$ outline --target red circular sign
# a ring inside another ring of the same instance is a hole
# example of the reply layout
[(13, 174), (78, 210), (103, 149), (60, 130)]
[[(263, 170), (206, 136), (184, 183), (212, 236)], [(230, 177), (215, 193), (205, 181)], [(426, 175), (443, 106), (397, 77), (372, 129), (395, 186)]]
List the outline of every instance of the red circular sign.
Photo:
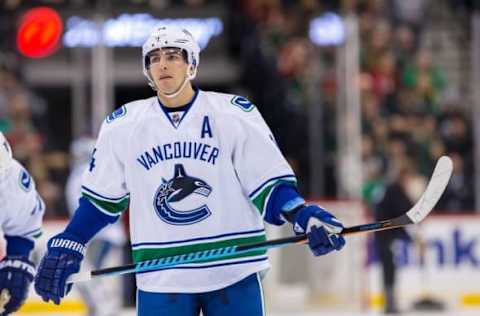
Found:
[(17, 46), (19, 51), (24, 55), (31, 58), (41, 58), (52, 54), (58, 47), (58, 42), (61, 36), (63, 29), (63, 23), (58, 13), (53, 9), (46, 7), (38, 7), (28, 11), (22, 16), (17, 34)]

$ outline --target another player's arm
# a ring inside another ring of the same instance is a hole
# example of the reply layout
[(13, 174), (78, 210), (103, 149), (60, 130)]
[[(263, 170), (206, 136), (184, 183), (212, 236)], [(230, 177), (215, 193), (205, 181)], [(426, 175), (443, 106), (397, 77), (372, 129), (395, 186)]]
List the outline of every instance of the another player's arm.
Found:
[(11, 190), (18, 193), (14, 198), (19, 199), (13, 204), (9, 205), (15, 209), (4, 210), (6, 219), (2, 224), (2, 230), (4, 237), (4, 256), (0, 262), (0, 282), (3, 300), (2, 313), (10, 314), (18, 310), (23, 304), (27, 298), (30, 285), (34, 278), (35, 270), (35, 266), (29, 259), (30, 254), (34, 246), (35, 239), (41, 235), (41, 228), (45, 205), (35, 189), (34, 183), (29, 174), (25, 170), (21, 169), (21, 180), (17, 183), (22, 188), (15, 188)]
[(45, 209), (45, 204), (33, 187), (31, 192), (25, 193), (25, 197), (16, 197), (22, 202), (17, 204), (17, 210), (8, 210), (8, 217), (1, 227), (7, 244), (6, 253), (7, 256), (21, 256), (27, 258), (29, 257), (31, 251), (33, 250), (36, 239), (42, 235), (42, 221)]

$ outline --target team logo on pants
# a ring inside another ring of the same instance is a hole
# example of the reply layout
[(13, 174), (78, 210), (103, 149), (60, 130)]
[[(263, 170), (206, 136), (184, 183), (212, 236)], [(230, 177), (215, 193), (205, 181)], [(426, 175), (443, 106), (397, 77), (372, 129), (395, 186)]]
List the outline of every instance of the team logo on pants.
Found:
[(198, 178), (192, 177), (186, 174), (185, 170), (182, 164), (176, 164), (174, 168), (174, 177), (167, 181), (162, 179), (163, 182), (157, 190), (154, 199), (154, 205), (157, 215), (166, 223), (174, 225), (188, 225), (196, 223), (203, 220), (212, 214), (207, 205), (203, 205), (194, 209), (188, 210), (179, 210), (174, 208), (171, 204), (177, 202), (179, 203), (185, 199), (189, 198), (193, 193), (206, 197), (208, 197), (212, 189), (206, 182)]

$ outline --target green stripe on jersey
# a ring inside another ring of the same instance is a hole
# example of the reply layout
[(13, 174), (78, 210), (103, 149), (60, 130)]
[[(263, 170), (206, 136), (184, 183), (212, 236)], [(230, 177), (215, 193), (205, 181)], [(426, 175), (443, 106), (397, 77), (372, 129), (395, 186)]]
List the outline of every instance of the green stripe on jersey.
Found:
[(127, 196), (118, 202), (109, 202), (98, 199), (82, 191), (82, 195), (86, 198), (100, 210), (106, 213), (111, 215), (115, 215), (115, 216), (122, 212), (128, 207), (129, 203), (129, 197)]
[(253, 203), (260, 213), (262, 216), (266, 208), (268, 200), (273, 189), (277, 186), (281, 184), (289, 184), (295, 187), (296, 187), (296, 181), (292, 180), (288, 180), (280, 179), (266, 185), (252, 200)]
[[(163, 248), (151, 248), (137, 249), (133, 250), (133, 261), (136, 263), (147, 260), (155, 259), (159, 258), (186, 254), (231, 246), (235, 246), (242, 245), (264, 241), (266, 240), (266, 236), (263, 232), (263, 234), (251, 237), (237, 238), (225, 240), (188, 245)], [(262, 255), (266, 253), (266, 250), (259, 250), (241, 254), (236, 254), (221, 259), (199, 260), (198, 263), (223, 260), (246, 257)]]

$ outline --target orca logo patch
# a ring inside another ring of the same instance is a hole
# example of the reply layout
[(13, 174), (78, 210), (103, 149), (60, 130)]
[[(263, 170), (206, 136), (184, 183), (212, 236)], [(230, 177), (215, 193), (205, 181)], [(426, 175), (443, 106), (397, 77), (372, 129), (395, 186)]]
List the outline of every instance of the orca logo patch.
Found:
[(172, 225), (190, 225), (201, 221), (212, 215), (210, 210), (206, 204), (186, 210), (180, 210), (173, 207), (172, 204), (180, 202), (192, 195), (196, 194), (207, 198), (213, 189), (202, 179), (190, 176), (186, 173), (183, 164), (176, 164), (174, 168), (174, 174), (173, 178), (167, 181), (162, 178), (162, 183), (155, 194), (154, 201), (154, 207), (158, 216), (165, 222)]

